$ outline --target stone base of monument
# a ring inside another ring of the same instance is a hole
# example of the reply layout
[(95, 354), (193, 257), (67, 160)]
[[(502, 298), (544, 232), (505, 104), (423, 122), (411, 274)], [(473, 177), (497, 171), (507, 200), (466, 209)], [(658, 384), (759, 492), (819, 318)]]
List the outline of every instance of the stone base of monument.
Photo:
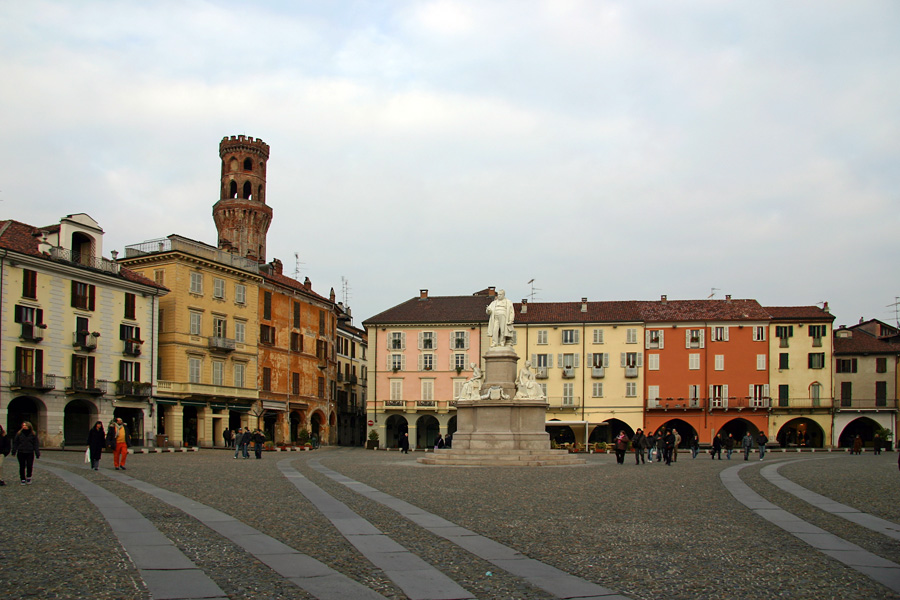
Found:
[(515, 399), (515, 379), (517, 355), (508, 346), (490, 349), (485, 355), (485, 379), (482, 389), (483, 400), (457, 400), (457, 430), (452, 437), (452, 448), (439, 450), (418, 460), (421, 464), (471, 466), (541, 466), (586, 464), (585, 460), (564, 450), (550, 450), (549, 434), (544, 430), (548, 403), (543, 399)]

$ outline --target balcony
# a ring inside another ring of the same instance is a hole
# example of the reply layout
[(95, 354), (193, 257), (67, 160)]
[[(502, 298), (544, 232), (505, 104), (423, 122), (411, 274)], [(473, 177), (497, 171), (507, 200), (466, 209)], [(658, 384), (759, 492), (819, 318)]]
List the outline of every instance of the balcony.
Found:
[(770, 404), (773, 409), (784, 411), (785, 410), (806, 410), (822, 408), (829, 409), (833, 407), (834, 402), (832, 398), (814, 398), (805, 397), (801, 398), (779, 398), (770, 400)]
[(343, 382), (344, 380), (344, 373), (341, 371), (337, 371), (336, 376), (336, 381), (339, 382)]
[(37, 343), (42, 341), (44, 336), (43, 330), (47, 327), (43, 324), (34, 324), (25, 322), (21, 324), (22, 326), (20, 337), (20, 340), (24, 341)]
[(771, 407), (771, 398), (736, 397), (708, 398), (708, 404), (710, 412), (717, 410), (735, 410), (739, 411), (746, 410), (766, 410)]
[(213, 336), (208, 338), (208, 348), (213, 351), (224, 352), (231, 352), (235, 350), (235, 339)]
[(99, 337), (99, 334), (95, 334), (84, 332), (73, 332), (73, 347), (86, 351), (94, 351), (97, 347), (97, 341)]
[(626, 366), (625, 369), (625, 378), (637, 378), (639, 373), (639, 368), (632, 366)]
[(152, 390), (152, 385), (148, 382), (120, 381), (116, 381), (116, 395), (123, 396), (149, 398)]
[(218, 263), (254, 273), (259, 273), (259, 265), (257, 261), (249, 259), (185, 238), (175, 235), (165, 238), (152, 240), (137, 244), (125, 246), (125, 258), (131, 258), (166, 252), (180, 252), (212, 261)]
[(348, 380), (351, 385), (354, 385), (358, 383), (358, 379), (357, 375), (353, 374), (351, 374)]
[(605, 374), (605, 369), (602, 367), (592, 367), (591, 372), (592, 379), (593, 378), (604, 378)]
[(50, 390), (55, 389), (56, 376), (50, 374), (15, 371), (10, 373), (10, 388), (17, 389)]
[(535, 375), (536, 379), (548, 379), (548, 367), (537, 367), (535, 370)]
[(572, 396), (553, 396), (546, 398), (549, 405), (548, 411), (575, 410), (581, 407), (581, 398)]
[(205, 396), (223, 399), (249, 399), (256, 400), (260, 395), (255, 387), (247, 388), (198, 383), (165, 381), (160, 379), (157, 383), (157, 393), (162, 396), (173, 397)]
[(680, 410), (684, 411), (693, 410), (699, 410), (704, 408), (704, 402), (699, 398), (683, 398), (685, 397), (675, 398), (664, 398), (647, 399), (647, 410), (661, 410), (665, 411), (672, 410)]
[(107, 273), (115, 274), (119, 274), (119, 265), (114, 261), (104, 258), (91, 255), (60, 247), (52, 247), (50, 250), (50, 256), (52, 260), (69, 263), (89, 268)]
[(402, 400), (384, 400), (384, 407), (390, 407), (401, 408), (405, 407), (405, 402)]
[(416, 408), (419, 409), (423, 408), (430, 409), (435, 409), (437, 403), (433, 400), (418, 400), (416, 403)]
[(874, 411), (885, 410), (897, 410), (897, 399), (881, 399), (863, 398), (841, 399), (835, 399), (835, 408), (838, 412), (850, 410), (870, 410)]
[(565, 379), (571, 379), (575, 377), (575, 371), (573, 367), (563, 367), (562, 376)]
[(65, 389), (66, 393), (82, 393), (94, 395), (103, 395), (107, 393), (108, 389), (108, 381), (81, 377), (68, 377)]
[(123, 353), (130, 356), (140, 356), (142, 349), (142, 342), (135, 340), (125, 340)]

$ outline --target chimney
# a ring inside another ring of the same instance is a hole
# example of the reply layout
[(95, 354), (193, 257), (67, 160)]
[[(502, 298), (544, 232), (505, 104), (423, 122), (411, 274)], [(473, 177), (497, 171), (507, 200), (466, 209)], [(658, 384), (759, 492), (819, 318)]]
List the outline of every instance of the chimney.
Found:
[(330, 293), (329, 298), (330, 302), (334, 303), (336, 299), (336, 295), (333, 286), (330, 290)]
[(496, 287), (494, 286), (489, 286), (488, 289), (488, 296), (496, 296)]
[(728, 303), (730, 303), (732, 298), (730, 294), (727, 294), (725, 297), (725, 301)]
[(420, 289), (420, 294), (419, 299), (422, 300), (427, 300), (428, 298), (428, 289)]
[(283, 274), (283, 264), (281, 260), (275, 258), (271, 263), (271, 269), (274, 273), (279, 275)]
[(830, 313), (829, 305), (827, 301), (826, 301), (824, 302), (823, 303), (823, 311), (829, 313)]
[(859, 324), (863, 324), (864, 322), (864, 318), (861, 316), (859, 319)]
[(307, 290), (311, 290), (312, 285), (310, 280), (309, 277), (306, 277), (303, 284), (305, 289)]
[(661, 294), (661, 299), (660, 301), (662, 304), (666, 304), (667, 302), (667, 295), (663, 294), (662, 296)]
[(582, 301), (581, 312), (586, 313), (587, 311), (587, 297), (583, 297), (582, 296), (581, 303)]
[(527, 298), (523, 298), (521, 302), (520, 313), (520, 314), (524, 314), (528, 312), (527, 311), (528, 305), (527, 307), (528, 300)]

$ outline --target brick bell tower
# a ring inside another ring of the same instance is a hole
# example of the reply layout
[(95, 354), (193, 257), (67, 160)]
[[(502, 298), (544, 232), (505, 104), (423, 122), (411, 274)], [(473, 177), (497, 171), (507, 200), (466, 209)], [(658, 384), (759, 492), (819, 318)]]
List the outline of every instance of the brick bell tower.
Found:
[(273, 216), (273, 209), (265, 204), (266, 194), (266, 168), (270, 147), (260, 139), (241, 135), (222, 138), (219, 150), (222, 163), (220, 199), (213, 207), (213, 217), (218, 233), (218, 248), (261, 263), (266, 261), (266, 235)]

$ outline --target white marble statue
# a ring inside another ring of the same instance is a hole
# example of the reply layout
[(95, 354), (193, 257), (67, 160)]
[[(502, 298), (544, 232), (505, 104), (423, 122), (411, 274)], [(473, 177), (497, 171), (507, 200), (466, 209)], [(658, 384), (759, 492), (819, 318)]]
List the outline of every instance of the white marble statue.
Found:
[(544, 399), (542, 387), (536, 381), (535, 375), (531, 367), (531, 361), (526, 361), (523, 367), (520, 371), (516, 383), (517, 390), (515, 398), (520, 399)]
[(506, 346), (511, 346), (514, 333), (513, 325), (515, 317), (515, 312), (513, 303), (505, 297), (505, 290), (498, 290), (497, 296), (485, 310), (489, 315), (488, 332), (491, 347)]
[(475, 363), (471, 363), (470, 366), (472, 368), (473, 372), (472, 376), (466, 380), (461, 388), (460, 395), (458, 400), (477, 400), (481, 398), (481, 387), (483, 382), (484, 376), (482, 371)]

